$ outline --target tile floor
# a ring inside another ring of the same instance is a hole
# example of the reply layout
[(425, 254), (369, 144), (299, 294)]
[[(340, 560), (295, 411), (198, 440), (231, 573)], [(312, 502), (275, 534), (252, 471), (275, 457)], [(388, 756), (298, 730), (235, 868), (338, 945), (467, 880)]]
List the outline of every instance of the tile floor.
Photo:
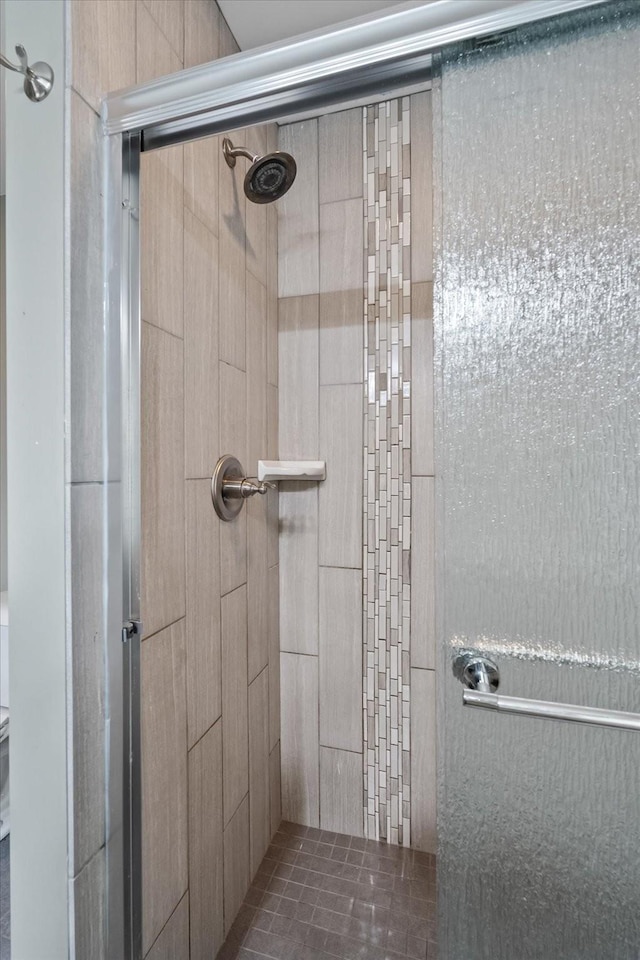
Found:
[(0, 842), (0, 960), (9, 960), (10, 956), (10, 887), (9, 864), (9, 835)]
[(275, 836), (217, 960), (369, 960), (436, 960), (435, 892), (436, 888), (435, 859), (433, 855), (284, 822)]

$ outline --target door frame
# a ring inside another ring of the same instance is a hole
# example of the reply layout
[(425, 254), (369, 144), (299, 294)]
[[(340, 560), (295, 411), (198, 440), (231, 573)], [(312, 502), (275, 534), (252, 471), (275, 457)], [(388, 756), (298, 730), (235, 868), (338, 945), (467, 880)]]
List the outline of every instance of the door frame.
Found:
[(108, 957), (114, 960), (142, 960), (141, 767), (140, 744), (140, 644), (143, 631), (140, 607), (140, 306), (139, 181), (141, 152), (261, 123), (293, 118), (410, 92), (430, 81), (433, 54), (447, 44), (497, 34), (524, 24), (602, 3), (607, 0), (439, 0), (417, 6), (400, 5), (374, 18), (359, 18), (322, 33), (318, 32), (235, 55), (108, 95), (102, 103), (105, 169), (105, 326), (107, 342), (107, 455), (110, 465), (117, 465), (106, 505), (109, 539), (106, 577), (109, 744), (107, 798), (107, 903)]

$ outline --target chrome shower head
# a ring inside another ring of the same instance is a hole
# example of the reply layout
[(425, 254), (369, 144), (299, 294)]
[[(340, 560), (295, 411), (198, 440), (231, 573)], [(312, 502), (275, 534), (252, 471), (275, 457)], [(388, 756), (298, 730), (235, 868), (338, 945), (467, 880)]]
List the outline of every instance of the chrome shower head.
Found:
[(237, 156), (243, 156), (251, 160), (252, 164), (245, 176), (244, 183), (244, 190), (248, 199), (256, 203), (269, 203), (279, 199), (288, 191), (295, 179), (297, 171), (295, 160), (290, 154), (278, 151), (262, 156), (255, 156), (244, 148), (235, 148), (229, 138), (223, 138), (223, 153), (228, 166), (234, 168)]

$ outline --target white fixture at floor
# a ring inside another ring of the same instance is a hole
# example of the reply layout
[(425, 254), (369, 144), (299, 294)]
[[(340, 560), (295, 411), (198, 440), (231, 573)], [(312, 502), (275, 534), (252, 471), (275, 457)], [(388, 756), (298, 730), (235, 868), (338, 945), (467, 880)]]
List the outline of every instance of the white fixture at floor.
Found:
[(326, 461), (297, 460), (293, 461), (258, 460), (258, 480), (270, 482), (287, 481), (322, 481), (326, 479)]

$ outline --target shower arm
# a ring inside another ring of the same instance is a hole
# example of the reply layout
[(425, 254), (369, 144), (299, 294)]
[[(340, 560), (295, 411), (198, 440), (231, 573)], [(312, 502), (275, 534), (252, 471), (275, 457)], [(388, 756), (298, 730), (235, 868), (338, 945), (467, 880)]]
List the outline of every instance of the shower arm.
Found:
[(243, 147), (234, 147), (230, 139), (225, 137), (223, 140), (223, 153), (226, 161), (229, 167), (234, 168), (236, 161), (236, 157), (242, 156), (254, 163), (260, 158), (259, 154), (254, 155), (250, 151)]

